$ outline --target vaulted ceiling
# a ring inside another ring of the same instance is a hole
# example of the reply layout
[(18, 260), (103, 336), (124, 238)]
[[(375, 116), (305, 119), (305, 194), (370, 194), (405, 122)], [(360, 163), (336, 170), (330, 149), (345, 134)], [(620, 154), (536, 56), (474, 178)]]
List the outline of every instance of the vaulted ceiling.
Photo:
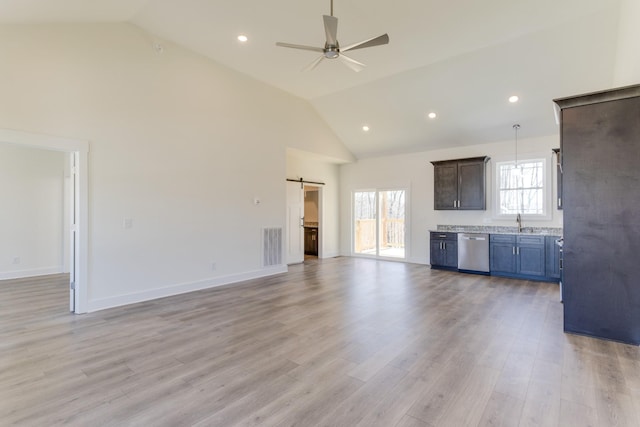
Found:
[[(432, 0), (334, 0), (334, 14), (338, 19), (338, 39), (343, 46), (385, 33), (391, 37), (388, 45), (352, 51), (351, 57), (368, 65), (358, 74), (337, 61), (327, 59), (311, 72), (300, 71), (317, 57), (317, 53), (276, 47), (277, 41), (320, 46), (324, 44), (323, 14), (330, 14), (330, 0), (94, 0), (0, 0), (0, 23), (62, 22), (129, 22), (155, 35), (159, 42), (167, 40), (186, 47), (240, 72), (308, 100), (347, 147), (358, 157), (458, 146), (511, 139), (513, 123), (521, 124), (520, 136), (524, 138), (557, 133), (553, 112), (552, 98), (609, 88), (613, 83), (618, 38), (619, 0), (460, 0), (447, 2)], [(520, 96), (520, 102), (511, 105), (507, 99), (512, 95)], [(244, 33), (249, 41), (241, 44), (235, 37)], [(427, 119), (428, 112), (436, 112), (437, 118)], [(371, 129), (367, 132), (361, 130), (365, 124)]]

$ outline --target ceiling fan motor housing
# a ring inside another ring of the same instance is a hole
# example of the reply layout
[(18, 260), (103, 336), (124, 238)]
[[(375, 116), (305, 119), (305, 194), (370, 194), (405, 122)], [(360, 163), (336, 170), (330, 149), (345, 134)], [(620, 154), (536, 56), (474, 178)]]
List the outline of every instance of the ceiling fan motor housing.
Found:
[(325, 44), (324, 52), (324, 56), (328, 59), (334, 59), (338, 57), (339, 55), (339, 47), (336, 43), (336, 45)]

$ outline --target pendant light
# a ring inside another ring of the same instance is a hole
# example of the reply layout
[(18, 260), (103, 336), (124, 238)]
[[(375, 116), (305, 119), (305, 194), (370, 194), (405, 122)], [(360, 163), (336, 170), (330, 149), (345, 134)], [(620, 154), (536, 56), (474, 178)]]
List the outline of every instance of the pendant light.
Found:
[[(515, 178), (516, 178), (517, 186), (516, 188), (521, 189), (522, 185), (523, 172), (518, 162), (518, 132), (520, 128), (520, 124), (514, 124), (513, 127), (515, 135), (515, 162), (514, 167), (512, 172)], [(522, 228), (522, 219), (521, 214), (524, 210), (524, 200), (521, 193), (520, 198), (519, 208), (516, 215), (516, 221), (518, 228), (518, 232), (521, 232)]]
[(513, 127), (515, 134), (515, 162), (513, 170), (514, 174), (515, 174), (520, 177), (521, 172), (518, 163), (518, 130), (520, 129), (520, 125), (518, 124), (514, 124)]

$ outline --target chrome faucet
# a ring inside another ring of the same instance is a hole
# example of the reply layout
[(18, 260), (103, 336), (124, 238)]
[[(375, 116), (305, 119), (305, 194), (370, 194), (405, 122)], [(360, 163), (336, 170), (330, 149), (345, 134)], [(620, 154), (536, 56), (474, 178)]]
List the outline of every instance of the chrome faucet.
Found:
[(518, 233), (522, 232), (522, 220), (521, 215), (519, 212), (516, 217), (516, 221), (518, 226)]

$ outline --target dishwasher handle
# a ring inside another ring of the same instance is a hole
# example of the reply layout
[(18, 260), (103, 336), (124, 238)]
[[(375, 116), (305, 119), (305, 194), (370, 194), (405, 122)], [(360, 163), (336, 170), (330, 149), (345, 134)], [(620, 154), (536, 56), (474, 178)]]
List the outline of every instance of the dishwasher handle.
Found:
[(483, 241), (487, 239), (484, 237), (466, 236), (465, 237), (464, 235), (460, 237), (464, 240), (474, 240)]

